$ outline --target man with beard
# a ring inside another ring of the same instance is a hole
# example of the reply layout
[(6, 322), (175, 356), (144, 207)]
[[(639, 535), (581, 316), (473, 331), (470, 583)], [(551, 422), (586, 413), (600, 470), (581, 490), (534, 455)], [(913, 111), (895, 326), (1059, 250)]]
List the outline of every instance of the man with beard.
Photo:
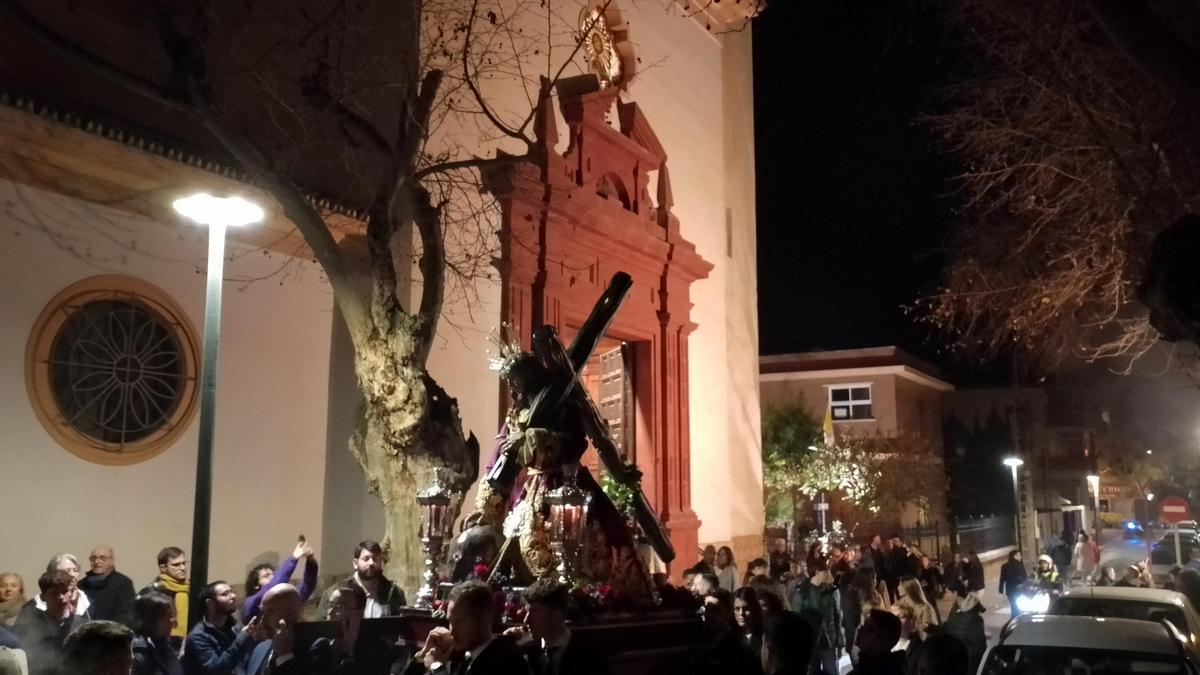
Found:
[(203, 617), (188, 634), (183, 660), (184, 671), (189, 675), (244, 675), (246, 659), (258, 640), (263, 637), (257, 616), (244, 628), (234, 617), (237, 606), (238, 597), (226, 581), (216, 581), (203, 588), (199, 597), (204, 613)]
[(79, 588), (85, 591), (91, 602), (90, 614), (93, 619), (113, 621), (127, 625), (131, 623), (135, 591), (132, 581), (129, 577), (116, 570), (114, 550), (109, 546), (97, 546), (91, 552), (89, 559), (91, 568), (79, 583)]
[(404, 591), (383, 575), (382, 569), (384, 562), (383, 552), (379, 543), (372, 540), (365, 540), (356, 546), (352, 565), (354, 572), (351, 576), (332, 586), (323, 596), (318, 609), (318, 616), (328, 616), (333, 593), (340, 587), (349, 584), (357, 585), (362, 588), (367, 597), (363, 612), (363, 618), (376, 618), (398, 615), (406, 603)]

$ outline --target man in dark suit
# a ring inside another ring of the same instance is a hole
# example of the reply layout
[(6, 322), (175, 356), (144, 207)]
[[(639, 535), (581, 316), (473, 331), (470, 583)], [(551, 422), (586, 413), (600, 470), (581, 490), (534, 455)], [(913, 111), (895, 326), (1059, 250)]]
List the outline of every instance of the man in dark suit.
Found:
[(301, 659), (302, 654), (295, 647), (294, 627), (301, 620), (303, 601), (298, 590), (290, 584), (279, 584), (268, 591), (262, 602), (262, 628), (270, 638), (257, 645), (251, 653), (246, 670), (247, 675), (304, 675), (307, 671), (306, 664)]
[(610, 670), (605, 656), (575, 640), (566, 623), (566, 616), (569, 594), (566, 586), (555, 581), (544, 579), (534, 583), (524, 593), (528, 611), (524, 628), (515, 628), (505, 633), (516, 636), (533, 675), (609, 675)]
[(91, 568), (78, 585), (86, 594), (91, 602), (89, 613), (93, 620), (109, 620), (127, 625), (131, 623), (135, 591), (132, 581), (129, 577), (116, 570), (114, 549), (110, 546), (102, 545), (94, 548), (89, 557)]
[(404, 675), (529, 675), (527, 664), (512, 638), (507, 636), (496, 637), (493, 631), (494, 612), (492, 591), (486, 584), (479, 582), (465, 582), (455, 587), (449, 595), (447, 611), (450, 629), (439, 627), (431, 631), (423, 647), (406, 670)]

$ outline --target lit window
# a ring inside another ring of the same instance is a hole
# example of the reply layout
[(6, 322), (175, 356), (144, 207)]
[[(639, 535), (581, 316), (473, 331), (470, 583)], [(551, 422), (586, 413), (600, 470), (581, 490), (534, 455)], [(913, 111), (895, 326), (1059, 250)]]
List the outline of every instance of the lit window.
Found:
[(829, 403), (834, 421), (859, 420), (868, 420), (873, 419), (871, 391), (870, 385), (829, 386)]

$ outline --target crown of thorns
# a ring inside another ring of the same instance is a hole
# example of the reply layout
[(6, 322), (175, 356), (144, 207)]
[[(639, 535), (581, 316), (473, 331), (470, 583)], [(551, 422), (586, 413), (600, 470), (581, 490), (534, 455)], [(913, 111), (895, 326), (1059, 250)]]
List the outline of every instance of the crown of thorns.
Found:
[(524, 353), (522, 349), (519, 334), (515, 328), (507, 323), (502, 323), (499, 329), (493, 328), (489, 333), (489, 340), (493, 346), (487, 350), (489, 369), (497, 371), (503, 376), (507, 376), (514, 365)]

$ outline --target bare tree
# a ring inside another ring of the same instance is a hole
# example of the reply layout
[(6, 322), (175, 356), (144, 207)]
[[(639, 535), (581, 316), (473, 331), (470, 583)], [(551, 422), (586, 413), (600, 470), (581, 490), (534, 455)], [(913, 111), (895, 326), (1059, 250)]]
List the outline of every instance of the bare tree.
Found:
[(1155, 3), (1158, 15), (1150, 14), (1145, 3), (1072, 0), (1063, 2), (960, 0), (948, 12), (968, 63), (962, 81), (946, 91), (946, 109), (926, 118), (964, 167), (958, 183), (963, 207), (941, 288), (916, 304), (920, 317), (944, 333), (954, 350), (986, 359), (1018, 352), (1024, 365), (1045, 371), (1077, 358), (1088, 361), (1119, 358), (1125, 367), (1154, 347), (1159, 336), (1136, 295), (1153, 235), (1200, 203), (1200, 126), (1188, 104), (1198, 100), (1171, 58), (1150, 59), (1161, 75), (1149, 79), (1136, 53), (1156, 44), (1185, 54), (1200, 36), (1200, 11), (1188, 3)]
[[(350, 447), (385, 508), (390, 573), (405, 587), (415, 588), (421, 567), (413, 494), (443, 468), (454, 487), (464, 490), (477, 478), (478, 446), (473, 436), (464, 436), (456, 402), (425, 369), (449, 293), (469, 294), (474, 282), (489, 275), (497, 225), (491, 202), (481, 191), (478, 171), (501, 164), (532, 160), (539, 148), (534, 121), (561, 76), (578, 74), (576, 54), (592, 26), (577, 26), (580, 3), (542, 0), (411, 0), (367, 3), (323, 0), (246, 3), (167, 0), (146, 3), (145, 52), (139, 60), (139, 45), (116, 51), (72, 20), (65, 4), (1, 0), (14, 26), (71, 59), (88, 74), (202, 128), (275, 200), (300, 233), (326, 275), (355, 349), (355, 370), (366, 405)], [(366, 229), (345, 241), (365, 241), (365, 270), (347, 245), (339, 245), (334, 227), (305, 188), (311, 182), (336, 191), (332, 197), (361, 206)], [(521, 110), (502, 108), (487, 95), (500, 89), (523, 91)], [(409, 303), (409, 280), (420, 286), (415, 301)], [(611, 0), (589, 4), (604, 11)]]

